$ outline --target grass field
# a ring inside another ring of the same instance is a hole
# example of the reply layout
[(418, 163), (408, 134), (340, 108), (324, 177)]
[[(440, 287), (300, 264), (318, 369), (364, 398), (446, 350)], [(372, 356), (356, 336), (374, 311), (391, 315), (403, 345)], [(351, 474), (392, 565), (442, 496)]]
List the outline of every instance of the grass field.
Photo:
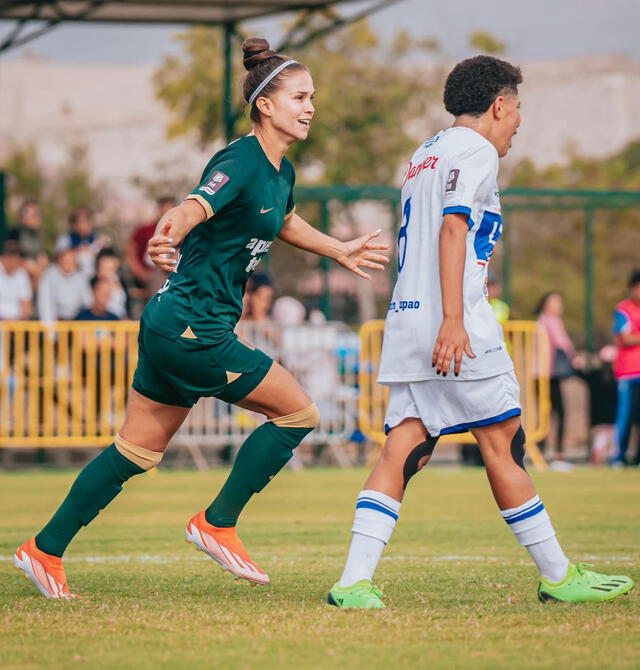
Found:
[[(308, 470), (300, 473), (284, 472), (247, 509), (240, 531), (254, 559), (272, 575), (271, 588), (254, 587), (234, 580), (182, 542), (184, 525), (191, 514), (206, 505), (226, 473), (162, 472), (135, 478), (108, 511), (80, 534), (68, 553), (66, 567), (71, 587), (88, 598), (78, 601), (46, 601), (12, 569), (9, 558), (19, 543), (34, 533), (66, 491), (73, 472), (0, 474), (1, 537), (0, 597), (2, 604), (0, 643), (2, 668), (229, 668), (430, 668), (640, 668), (640, 589), (612, 603), (576, 606), (537, 603), (535, 571), (497, 514), (482, 471), (434, 468), (417, 476), (410, 488), (393, 541), (385, 553), (376, 579), (384, 590), (388, 610), (375, 612), (339, 611), (324, 604), (325, 593), (339, 575), (350, 536), (353, 502), (365, 475), (363, 470)], [(550, 472), (534, 476), (567, 553), (575, 559), (596, 563), (601, 570), (630, 575), (640, 582), (640, 471), (581, 470), (568, 474)]]

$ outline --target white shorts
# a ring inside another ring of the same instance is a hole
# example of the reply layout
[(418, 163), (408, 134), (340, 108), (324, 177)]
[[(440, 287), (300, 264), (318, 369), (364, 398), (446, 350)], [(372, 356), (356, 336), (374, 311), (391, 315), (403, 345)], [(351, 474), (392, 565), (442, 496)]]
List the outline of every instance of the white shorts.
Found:
[(431, 380), (416, 382), (385, 383), (391, 388), (385, 421), (385, 429), (386, 433), (407, 418), (418, 418), (422, 421), (430, 436), (465, 432), (472, 428), (496, 423), (521, 414), (519, 385), (513, 370), (493, 377), (477, 380), (454, 381), (450, 380)]

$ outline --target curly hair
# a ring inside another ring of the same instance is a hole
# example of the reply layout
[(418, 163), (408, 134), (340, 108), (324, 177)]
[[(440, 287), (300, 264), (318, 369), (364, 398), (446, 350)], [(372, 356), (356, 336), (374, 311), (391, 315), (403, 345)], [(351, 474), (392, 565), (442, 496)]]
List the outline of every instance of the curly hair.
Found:
[(448, 76), (445, 84), (444, 95), (444, 104), (448, 112), (455, 116), (466, 114), (478, 117), (485, 113), (498, 95), (511, 94), (517, 94), (517, 87), (523, 80), (520, 68), (497, 58), (485, 55), (481, 55), (461, 61), (455, 66)]

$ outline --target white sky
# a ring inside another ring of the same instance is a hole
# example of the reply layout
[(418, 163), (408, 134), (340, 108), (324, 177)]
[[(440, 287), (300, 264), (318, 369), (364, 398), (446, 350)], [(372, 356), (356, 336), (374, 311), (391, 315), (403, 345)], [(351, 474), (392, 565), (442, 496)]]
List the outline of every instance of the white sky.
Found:
[[(430, 0), (404, 0), (374, 16), (373, 25), (382, 35), (391, 36), (396, 30), (405, 29), (420, 37), (436, 38), (441, 43), (444, 59), (449, 60), (469, 56), (468, 36), (472, 31), (485, 30), (508, 44), (507, 57), (518, 62), (565, 59), (592, 55), (625, 54), (640, 61), (640, 40), (637, 35), (640, 22), (640, 0), (495, 0), (443, 0), (437, 3)], [(55, 61), (107, 63), (159, 63), (165, 54), (176, 49), (172, 36), (181, 31), (183, 26), (67, 24), (56, 28), (52, 32), (1, 57), (11, 59), (23, 57), (27, 53), (40, 55)], [(244, 24), (245, 31), (261, 34), (276, 42), (282, 18)], [(12, 26), (12, 22), (0, 22), (0, 39), (4, 38)]]

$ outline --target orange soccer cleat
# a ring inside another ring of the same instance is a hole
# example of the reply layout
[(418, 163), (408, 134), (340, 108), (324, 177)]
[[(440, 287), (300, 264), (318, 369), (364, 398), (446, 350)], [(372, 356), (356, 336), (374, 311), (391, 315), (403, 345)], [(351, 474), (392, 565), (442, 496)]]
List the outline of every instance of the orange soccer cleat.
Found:
[(70, 599), (80, 597), (75, 594), (70, 593), (67, 582), (61, 558), (49, 555), (37, 548), (34, 537), (20, 546), (14, 556), (14, 565), (17, 570), (22, 570), (26, 579), (30, 580), (46, 598), (63, 599)]
[(190, 520), (186, 528), (186, 541), (195, 545), (196, 549), (204, 552), (226, 570), (238, 578), (245, 579), (254, 584), (266, 585), (270, 583), (269, 576), (257, 566), (250, 558), (242, 542), (237, 535), (235, 527), (215, 527), (206, 520), (204, 511), (201, 511)]

